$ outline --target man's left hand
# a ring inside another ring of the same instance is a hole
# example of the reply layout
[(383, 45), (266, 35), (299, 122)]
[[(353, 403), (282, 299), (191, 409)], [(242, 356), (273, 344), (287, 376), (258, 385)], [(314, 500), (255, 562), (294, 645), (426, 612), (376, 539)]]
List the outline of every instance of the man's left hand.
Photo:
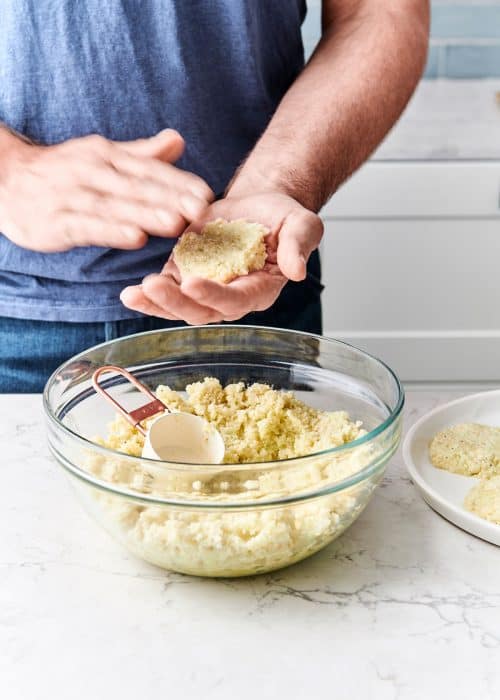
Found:
[(125, 288), (120, 297), (125, 306), (142, 313), (176, 321), (184, 321), (191, 325), (201, 325), (226, 321), (236, 321), (252, 311), (262, 311), (270, 307), (277, 298), (288, 280), (300, 281), (305, 278), (307, 261), (310, 255), (319, 245), (323, 232), (323, 225), (319, 216), (304, 207), (291, 197), (280, 192), (265, 192), (245, 196), (227, 197), (210, 205), (201, 220), (190, 226), (189, 230), (200, 231), (206, 222), (219, 218), (230, 220), (242, 218), (260, 223), (268, 227), (270, 232), (266, 240), (268, 255), (264, 269), (236, 279), (226, 284), (194, 277), (182, 279), (172, 255), (160, 274), (153, 274), (146, 277), (142, 284)]

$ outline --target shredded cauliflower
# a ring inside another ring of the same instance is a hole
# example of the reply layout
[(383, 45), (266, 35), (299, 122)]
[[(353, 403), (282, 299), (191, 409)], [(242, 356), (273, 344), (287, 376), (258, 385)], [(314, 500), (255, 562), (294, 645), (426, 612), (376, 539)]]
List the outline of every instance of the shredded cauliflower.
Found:
[[(184, 506), (155, 506), (135, 504), (121, 496), (95, 491), (94, 496), (100, 507), (100, 516), (108, 528), (137, 555), (159, 566), (187, 573), (211, 576), (239, 576), (272, 570), (300, 560), (323, 547), (342, 532), (363, 508), (376, 484), (376, 479), (369, 479), (341, 492), (283, 506), (259, 506), (259, 500), (296, 495), (326, 486), (358, 471), (374, 457), (373, 448), (360, 446), (335, 455), (326, 455), (280, 464), (274, 469), (258, 464), (247, 469), (223, 468), (202, 472), (195, 465), (192, 470), (167, 470), (161, 463), (141, 462), (131, 463), (118, 457), (93, 456), (89, 470), (106, 481), (171, 500), (190, 501)], [(345, 411), (326, 412), (309, 407), (289, 392), (281, 392), (263, 384), (231, 384), (223, 388), (216, 378), (206, 378), (201, 382), (187, 385), (185, 397), (165, 386), (158, 386), (156, 395), (171, 408), (201, 416), (217, 427), (225, 441), (225, 464), (268, 462), (306, 455), (351, 442), (365, 433), (359, 422), (352, 422)], [(140, 457), (144, 440), (142, 435), (118, 415), (110, 426), (108, 435), (100, 443), (115, 450)], [(236, 499), (251, 504), (253, 508), (225, 509), (224, 505)], [(214, 506), (210, 509), (197, 508), (193, 503)]]

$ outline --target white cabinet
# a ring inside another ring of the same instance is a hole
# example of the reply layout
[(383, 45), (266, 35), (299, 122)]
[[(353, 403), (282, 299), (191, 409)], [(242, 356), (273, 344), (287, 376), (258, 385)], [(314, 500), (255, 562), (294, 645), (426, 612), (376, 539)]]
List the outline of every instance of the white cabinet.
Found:
[(326, 227), (322, 249), (324, 292), (324, 328), (326, 334), (346, 340), (379, 356), (396, 369), (404, 380), (445, 381), (494, 381), (500, 379), (500, 161), (413, 162), (409, 161), (370, 162), (341, 189), (322, 212)]

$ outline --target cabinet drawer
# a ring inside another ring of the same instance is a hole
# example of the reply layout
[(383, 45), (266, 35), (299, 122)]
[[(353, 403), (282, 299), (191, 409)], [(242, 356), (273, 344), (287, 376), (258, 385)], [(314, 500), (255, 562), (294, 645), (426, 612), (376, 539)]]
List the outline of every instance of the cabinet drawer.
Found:
[(324, 210), (325, 234), (322, 245), (323, 277), (325, 285), (323, 300), (325, 333), (348, 341), (385, 359), (405, 380), (460, 381), (497, 381), (500, 377), (500, 211), (500, 162), (468, 163), (384, 163), (369, 163), (338, 193)]
[(323, 216), (328, 219), (398, 218), (485, 217), (500, 218), (500, 161), (440, 162), (385, 162), (369, 162), (347, 182), (324, 208)]
[(446, 219), (442, 220), (399, 220), (327, 221), (322, 248), (323, 280), (326, 286), (323, 296), (325, 328), (375, 331), (452, 330), (471, 330), (500, 329), (500, 225), (499, 221), (483, 220), (479, 221)]

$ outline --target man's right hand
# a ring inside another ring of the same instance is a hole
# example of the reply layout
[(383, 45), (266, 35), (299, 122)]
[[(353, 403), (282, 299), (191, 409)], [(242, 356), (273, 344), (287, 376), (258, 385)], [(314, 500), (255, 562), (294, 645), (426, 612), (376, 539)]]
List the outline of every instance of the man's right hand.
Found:
[(213, 197), (212, 191), (202, 179), (172, 165), (182, 154), (185, 145), (182, 137), (174, 130), (165, 130), (153, 137), (130, 142), (114, 142), (95, 135), (74, 139), (55, 146), (41, 146), (27, 143), (5, 129), (0, 129), (0, 231), (17, 245), (39, 252), (61, 252), (75, 247), (92, 245), (125, 249), (139, 249), (147, 242), (147, 234), (166, 237), (178, 237), (188, 223), (199, 218)]

